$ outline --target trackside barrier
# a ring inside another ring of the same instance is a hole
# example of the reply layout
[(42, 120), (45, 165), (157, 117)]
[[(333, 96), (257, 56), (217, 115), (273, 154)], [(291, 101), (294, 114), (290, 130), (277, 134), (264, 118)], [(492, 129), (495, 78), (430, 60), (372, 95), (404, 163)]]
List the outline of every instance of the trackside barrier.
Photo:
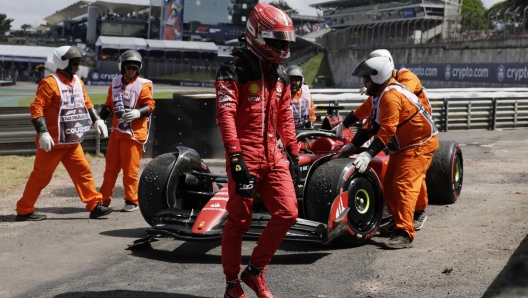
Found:
[[(31, 115), (28, 107), (4, 107), (0, 109), (0, 155), (35, 155), (37, 148), (35, 141), (36, 132), (31, 122)], [(86, 135), (82, 145), (85, 152), (99, 154), (102, 150), (106, 150), (107, 144), (107, 139), (99, 139), (98, 135), (92, 127)], [(106, 125), (111, 125), (108, 121)]]
[[(528, 97), (509, 98), (430, 98), (434, 117), (438, 131), (484, 129), (489, 130), (524, 127), (528, 127)], [(203, 143), (214, 142), (220, 142), (219, 137), (212, 134), (218, 130), (203, 124), (199, 114), (204, 114), (204, 107), (198, 107), (201, 105), (213, 107), (215, 94), (200, 94), (199, 99), (189, 95), (180, 94), (174, 97), (173, 103), (154, 111), (149, 140), (146, 153), (151, 152), (154, 157), (171, 149), (162, 148), (159, 144), (169, 142), (171, 148), (177, 145), (190, 146), (199, 146)], [(0, 108), (0, 155), (32, 155), (36, 153), (35, 131), (31, 123), (31, 118), (28, 107), (18, 107), (16, 108)], [(353, 99), (335, 100), (319, 99), (317, 95), (313, 94), (314, 101), (316, 106), (332, 105), (341, 105), (346, 108), (341, 111), (341, 115), (345, 115), (350, 111), (356, 109), (365, 99)], [(91, 153), (98, 153), (106, 150), (108, 139), (100, 139), (93, 128), (91, 129), (82, 144), (84, 150)], [(206, 148), (202, 154), (218, 155), (217, 151), (223, 151), (219, 148)], [(214, 122), (214, 107), (210, 112), (208, 107), (206, 118)], [(326, 110), (316, 110), (316, 115), (321, 119), (325, 117)], [(200, 104), (191, 104), (195, 100), (200, 100)], [(196, 114), (196, 123), (193, 122), (193, 114)], [(112, 127), (108, 119), (107, 126)], [(203, 141), (196, 136), (204, 137)], [(156, 121), (163, 121), (162, 125)], [(168, 125), (168, 121), (175, 122)], [(320, 126), (320, 121), (315, 128)]]
[[(430, 98), (431, 105), (433, 110), (433, 117), (439, 131), (459, 130), (482, 129), (492, 130), (506, 128), (528, 127), (528, 98), (478, 98), (474, 99), (468, 98)], [(349, 112), (357, 108), (365, 99), (350, 99), (345, 101), (339, 100), (319, 100), (314, 98), (314, 102), (316, 106), (320, 106), (332, 104), (346, 107), (341, 111), (341, 115), (345, 115)], [(316, 110), (316, 116), (325, 117), (326, 110)]]

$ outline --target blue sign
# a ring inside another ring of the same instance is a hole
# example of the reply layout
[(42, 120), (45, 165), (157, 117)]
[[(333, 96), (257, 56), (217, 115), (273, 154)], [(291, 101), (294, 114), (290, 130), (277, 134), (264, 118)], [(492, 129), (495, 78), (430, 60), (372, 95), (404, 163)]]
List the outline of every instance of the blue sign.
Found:
[(503, 83), (519, 83), (528, 84), (528, 63), (452, 63), (430, 64), (417, 64), (395, 64), (397, 69), (406, 68), (410, 70), (419, 77), (420, 80), (448, 81), (467, 82), (480, 82)]
[(405, 8), (404, 10), (403, 8), (404, 18), (413, 18), (415, 17), (415, 13), (414, 8)]
[(109, 73), (93, 72), (89, 72), (88, 76), (86, 79), (86, 85), (111, 85), (112, 81), (114, 78), (119, 76), (121, 74), (117, 73)]
[(332, 18), (324, 18), (324, 22), (329, 26), (332, 26), (333, 25)]

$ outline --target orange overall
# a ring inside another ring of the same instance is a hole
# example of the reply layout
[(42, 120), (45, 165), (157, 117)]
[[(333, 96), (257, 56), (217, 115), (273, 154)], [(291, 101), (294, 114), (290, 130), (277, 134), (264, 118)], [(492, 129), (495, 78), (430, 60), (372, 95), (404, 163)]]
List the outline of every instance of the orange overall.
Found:
[[(110, 85), (105, 106), (109, 107), (113, 112), (112, 121), (112, 128), (106, 153), (106, 163), (103, 182), (100, 191), (103, 196), (103, 206), (109, 206), (111, 202), (117, 178), (120, 171), (123, 170), (123, 174), (124, 200), (132, 203), (138, 206), (138, 174), (143, 151), (143, 145), (146, 141), (148, 137), (148, 117), (141, 117), (132, 121), (131, 126), (134, 136), (130, 134), (118, 130), (118, 119), (114, 110), (112, 87)], [(152, 112), (154, 109), (155, 103), (153, 98), (152, 89), (152, 84), (148, 80), (142, 87), (135, 105), (136, 109), (147, 104)], [(129, 85), (135, 82), (137, 78), (130, 81)], [(119, 79), (122, 81), (120, 75)]]
[[(405, 69), (395, 70), (393, 72), (393, 77), (400, 83), (406, 87), (412, 92), (417, 95), (422, 105), (429, 114), (432, 115), (432, 109), (430, 103), (428, 99), (425, 91), (418, 77), (413, 73), (409, 70), (404, 68)], [(415, 210), (417, 211), (421, 211), (425, 210), (428, 204), (428, 200), (427, 189), (424, 175), (419, 197), (418, 197)]]
[[(419, 196), (424, 195), (422, 192), (425, 174), (430, 165), (434, 152), (439, 146), (437, 135), (431, 119), (427, 120), (422, 113), (415, 114), (418, 108), (405, 96), (395, 88), (384, 92), (379, 100), (378, 109), (379, 114), (378, 119), (380, 128), (376, 135), (384, 144), (388, 144), (391, 139), (396, 138), (401, 149), (390, 153), (390, 157), (383, 183), (384, 196), (389, 213), (391, 214), (396, 225), (395, 229), (401, 229), (408, 233), (412, 241), (415, 233), (413, 224), (415, 207)], [(374, 108), (373, 99), (371, 97), (353, 112), (358, 118), (362, 119), (372, 114)], [(388, 84), (396, 83), (393, 77)]]
[[(86, 209), (91, 212), (101, 200), (103, 196), (97, 191), (90, 167), (80, 143), (72, 144), (59, 144), (58, 139), (58, 132), (59, 128), (58, 123), (61, 100), (61, 92), (58, 87), (57, 82), (51, 75), (39, 82), (34, 102), (30, 106), (30, 110), (32, 119), (39, 117), (44, 116), (46, 120), (47, 128), (55, 144), (49, 153), (39, 147), (39, 138), (38, 133), (36, 138), (37, 150), (34, 163), (34, 168), (27, 183), (21, 199), (17, 203), (17, 214), (22, 215), (31, 214), (34, 210), (34, 206), (42, 190), (48, 185), (52, 178), (52, 175), (59, 163), (62, 162), (71, 178), (82, 202), (86, 204)], [(84, 85), (81, 81), (85, 105), (89, 109), (94, 107), (84, 89)], [(71, 86), (76, 81), (75, 76), (70, 83), (61, 73), (57, 73), (60, 80), (65, 84)]]

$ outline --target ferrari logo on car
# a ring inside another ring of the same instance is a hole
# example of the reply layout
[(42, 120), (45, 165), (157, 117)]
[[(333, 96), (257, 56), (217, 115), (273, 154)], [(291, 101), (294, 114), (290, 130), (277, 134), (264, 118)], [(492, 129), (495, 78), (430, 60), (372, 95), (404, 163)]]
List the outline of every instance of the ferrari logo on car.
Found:
[(200, 222), (199, 226), (202, 227), (206, 224), (205, 223), (203, 220), (202, 222)]

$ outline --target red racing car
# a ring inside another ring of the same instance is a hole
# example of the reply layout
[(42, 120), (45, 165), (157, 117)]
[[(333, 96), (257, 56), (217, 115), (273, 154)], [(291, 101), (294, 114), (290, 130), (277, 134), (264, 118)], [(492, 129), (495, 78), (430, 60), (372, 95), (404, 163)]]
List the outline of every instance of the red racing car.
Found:
[[(352, 245), (363, 244), (376, 233), (382, 219), (384, 204), (382, 184), (389, 156), (382, 152), (373, 158), (367, 170), (363, 173), (357, 172), (353, 164), (355, 156), (347, 159), (337, 159), (337, 154), (353, 137), (352, 131), (348, 131), (346, 139), (337, 139), (330, 129), (342, 120), (335, 116), (326, 116), (320, 130), (300, 131), (297, 135), (300, 151), (299, 163), (302, 173), (302, 182), (296, 186), (299, 210), (299, 217), (285, 237), (284, 241), (303, 241)], [(187, 241), (220, 241), (227, 213), (225, 208), (228, 200), (227, 183), (227, 176), (212, 173), (196, 151), (185, 147), (177, 147), (175, 152), (163, 154), (153, 159), (146, 167), (142, 173), (139, 184), (139, 207), (144, 218), (152, 228), (146, 229), (147, 237), (135, 241), (128, 248), (133, 248), (150, 242), (164, 236)], [(455, 203), (461, 192), (463, 179), (463, 161), (461, 147), (455, 141), (440, 141), (440, 148), (436, 151), (426, 179), (430, 203), (437, 204)], [(245, 239), (258, 239), (270, 218), (263, 203), (257, 194), (254, 202), (251, 228), (245, 235)], [(333, 107), (328, 110), (330, 115), (337, 107)]]

